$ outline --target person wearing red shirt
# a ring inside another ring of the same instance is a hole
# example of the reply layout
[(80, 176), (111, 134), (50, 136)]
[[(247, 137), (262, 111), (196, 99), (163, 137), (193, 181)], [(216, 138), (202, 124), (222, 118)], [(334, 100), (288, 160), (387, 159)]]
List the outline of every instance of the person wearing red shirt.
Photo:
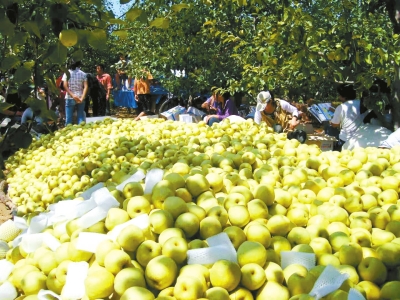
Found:
[(109, 98), (111, 91), (113, 87), (112, 84), (112, 80), (110, 75), (104, 72), (105, 67), (104, 64), (98, 64), (96, 67), (97, 76), (96, 77), (103, 86), (106, 91), (106, 114), (109, 115), (110, 113), (110, 105)]

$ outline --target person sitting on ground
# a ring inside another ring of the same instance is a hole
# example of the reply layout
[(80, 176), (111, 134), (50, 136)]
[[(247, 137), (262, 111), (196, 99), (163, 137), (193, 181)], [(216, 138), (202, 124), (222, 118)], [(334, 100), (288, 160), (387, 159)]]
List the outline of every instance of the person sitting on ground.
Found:
[(355, 99), (357, 95), (353, 85), (349, 84), (342, 84), (337, 87), (337, 91), (339, 95), (339, 99), (342, 103), (336, 108), (333, 116), (330, 122), (331, 127), (335, 129), (340, 129), (339, 134), (332, 132), (328, 126), (327, 130), (327, 134), (332, 135), (339, 139), (339, 140), (336, 146), (337, 150), (340, 150), (342, 146), (345, 142), (349, 140), (363, 122), (364, 117), (369, 113), (369, 110), (365, 110), (362, 114), (360, 110), (361, 102), (359, 99)]
[(207, 115), (204, 120), (210, 127), (213, 123), (217, 123), (220, 122), (224, 119), (232, 115), (238, 115), (238, 110), (234, 101), (230, 99), (231, 96), (229, 92), (225, 92), (224, 94), (223, 92), (222, 98), (218, 97), (216, 97), (217, 108), (216, 113), (215, 115)]
[(211, 97), (210, 97), (201, 105), (201, 109), (202, 108), (208, 112), (210, 115), (210, 113), (214, 113), (217, 111), (218, 101), (221, 102), (223, 99), (222, 95), (219, 94), (214, 91)]
[(299, 115), (298, 109), (294, 106), (290, 105), (287, 101), (279, 99), (275, 99), (273, 94), (269, 91), (263, 91), (258, 94), (257, 98), (257, 102), (256, 111), (254, 115), (254, 119), (255, 123), (260, 124), (265, 121), (269, 126), (273, 128), (275, 132), (280, 133), (287, 129), (292, 130), (298, 125), (300, 124)]

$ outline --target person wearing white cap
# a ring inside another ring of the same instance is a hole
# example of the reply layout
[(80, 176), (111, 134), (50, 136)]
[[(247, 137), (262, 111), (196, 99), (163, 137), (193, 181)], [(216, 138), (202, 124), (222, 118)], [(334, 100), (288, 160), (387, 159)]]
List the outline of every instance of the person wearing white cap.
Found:
[(300, 123), (299, 118), (299, 114), (298, 109), (287, 102), (287, 101), (279, 99), (274, 99), (273, 94), (268, 91), (263, 91), (258, 94), (257, 98), (257, 102), (256, 111), (254, 115), (254, 120), (256, 124), (261, 124), (261, 122), (265, 122), (270, 126), (274, 128), (275, 132), (281, 132), (286, 129), (292, 130)]

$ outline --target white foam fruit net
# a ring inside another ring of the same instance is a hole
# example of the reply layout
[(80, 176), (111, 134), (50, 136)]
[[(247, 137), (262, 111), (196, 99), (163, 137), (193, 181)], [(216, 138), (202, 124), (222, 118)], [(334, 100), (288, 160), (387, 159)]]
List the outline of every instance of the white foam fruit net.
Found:
[(313, 288), (310, 293), (315, 299), (319, 299), (338, 289), (342, 284), (349, 276), (349, 275), (345, 273), (343, 274), (339, 272), (336, 268), (331, 265), (327, 265), (315, 283)]
[(309, 253), (290, 251), (282, 251), (281, 254), (281, 265), (282, 269), (284, 269), (288, 266), (292, 264), (298, 264), (302, 265), (309, 270), (315, 266), (316, 262), (316, 258), (314, 253)]
[(13, 221), (11, 220), (7, 220), (6, 222), (1, 225), (0, 226), (0, 240), (2, 240), (6, 242), (9, 242), (13, 240), (20, 234), (21, 230), (17, 227), (15, 225)]
[(237, 263), (237, 255), (236, 251), (231, 242), (227, 234), (223, 232), (207, 239), (207, 242), (209, 246), (208, 248), (192, 249), (187, 251), (188, 260), (188, 264), (211, 264), (219, 260), (228, 260)]
[(351, 288), (350, 287), (348, 298), (348, 300), (365, 300), (365, 298), (357, 289)]

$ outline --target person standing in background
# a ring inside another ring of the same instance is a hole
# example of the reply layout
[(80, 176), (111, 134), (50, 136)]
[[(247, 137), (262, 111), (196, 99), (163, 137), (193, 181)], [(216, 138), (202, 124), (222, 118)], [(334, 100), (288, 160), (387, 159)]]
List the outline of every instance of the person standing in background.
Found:
[(125, 83), (125, 80), (128, 80), (128, 87), (126, 88), (129, 88), (131, 84), (132, 77), (127, 74), (127, 67), (129, 63), (130, 63), (126, 57), (123, 53), (119, 53), (120, 60), (117, 62), (116, 67), (116, 71), (117, 71), (115, 75), (116, 87), (118, 89), (122, 89), (122, 87)]
[(150, 89), (151, 81), (153, 78), (149, 71), (145, 71), (143, 69), (143, 73), (142, 75), (139, 79), (135, 77), (135, 81), (133, 90), (135, 94), (135, 99), (138, 104), (139, 108), (139, 112), (146, 111), (150, 111), (151, 109), (151, 100)]
[(66, 125), (73, 123), (73, 114), (75, 106), (77, 107), (77, 123), (79, 124), (85, 121), (85, 114), (84, 110), (85, 106), (85, 99), (87, 95), (88, 89), (87, 74), (80, 70), (81, 62), (79, 61), (75, 62), (72, 58), (69, 62), (68, 67), (70, 75), (69, 80), (65, 72), (62, 79), (63, 82), (63, 86), (66, 92), (66, 96), (65, 100), (66, 104)]
[(96, 76), (99, 81), (103, 86), (106, 91), (106, 115), (110, 115), (110, 99), (109, 101), (111, 91), (113, 87), (112, 84), (112, 80), (110, 75), (104, 72), (105, 67), (104, 64), (98, 64), (96, 67), (97, 76)]

